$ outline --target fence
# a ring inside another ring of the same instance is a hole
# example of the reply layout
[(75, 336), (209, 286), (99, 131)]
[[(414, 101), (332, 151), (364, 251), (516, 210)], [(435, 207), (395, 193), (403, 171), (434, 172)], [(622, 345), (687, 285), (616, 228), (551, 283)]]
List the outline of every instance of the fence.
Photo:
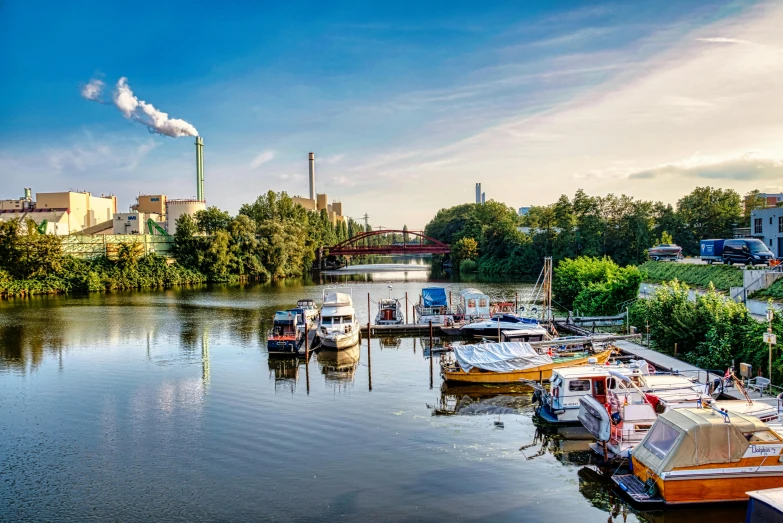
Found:
[(146, 235), (71, 235), (63, 238), (62, 248), (65, 254), (87, 259), (95, 258), (104, 256), (109, 257), (114, 257), (120, 244), (136, 244), (137, 254), (144, 255), (152, 253), (167, 257), (174, 246), (174, 238), (162, 236), (145, 234)]

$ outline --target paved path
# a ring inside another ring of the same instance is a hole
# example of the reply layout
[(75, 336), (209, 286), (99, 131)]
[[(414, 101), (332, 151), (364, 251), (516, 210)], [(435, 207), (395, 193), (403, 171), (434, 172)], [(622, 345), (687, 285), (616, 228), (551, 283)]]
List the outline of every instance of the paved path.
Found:
[[(682, 373), (689, 377), (696, 376), (699, 383), (705, 383), (709, 380), (713, 380), (723, 376), (709, 372), (670, 356), (631, 342), (626, 340), (619, 340), (612, 343), (626, 353), (644, 359), (658, 368)], [(724, 390), (724, 395), (737, 399), (744, 400), (744, 396), (737, 390), (733, 388)], [(774, 397), (766, 395), (759, 395), (759, 398), (766, 403), (766, 400), (775, 400)]]

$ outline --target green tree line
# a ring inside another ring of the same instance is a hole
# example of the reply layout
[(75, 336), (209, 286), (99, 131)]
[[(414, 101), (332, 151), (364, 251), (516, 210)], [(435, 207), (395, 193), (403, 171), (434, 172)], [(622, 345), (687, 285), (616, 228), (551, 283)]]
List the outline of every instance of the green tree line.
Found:
[(550, 205), (531, 207), (526, 216), (518, 216), (515, 210), (495, 201), (478, 204), (464, 204), (440, 210), (425, 228), (425, 234), (450, 244), (457, 255), (464, 250), (459, 242), (467, 238), (475, 240), (477, 247), (473, 257), (479, 271), (488, 274), (538, 274), (545, 256), (552, 256), (556, 263), (566, 258), (607, 256), (622, 266), (643, 263), (647, 258), (647, 249), (664, 240), (670, 240), (682, 247), (685, 255), (699, 255), (699, 240), (709, 238), (732, 238), (734, 227), (748, 227), (750, 210), (766, 205), (756, 191), (749, 193), (743, 205), (743, 198), (734, 190), (700, 186), (678, 200), (676, 205), (638, 199), (625, 195), (590, 196), (579, 188), (572, 199), (564, 195)]

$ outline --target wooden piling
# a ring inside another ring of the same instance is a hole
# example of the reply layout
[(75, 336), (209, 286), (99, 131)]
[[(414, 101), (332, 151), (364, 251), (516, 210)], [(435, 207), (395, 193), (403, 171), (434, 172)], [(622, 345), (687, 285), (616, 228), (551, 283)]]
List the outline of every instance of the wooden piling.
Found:
[(369, 391), (372, 391), (372, 382), (371, 359), (371, 337), (368, 330), (367, 346), (368, 368), (368, 385)]
[(310, 391), (309, 368), (309, 333), (307, 321), (305, 318), (305, 341), (304, 339), (305, 347), (305, 357), (306, 379), (306, 392), (308, 396)]
[(433, 341), (433, 331), (432, 322), (430, 319), (429, 324), (429, 335), (430, 357), (429, 355), (430, 361), (430, 388), (433, 389), (433, 356), (434, 352)]
[(515, 314), (517, 313), (519, 309), (518, 304), (518, 292), (515, 292)]
[(408, 321), (408, 294), (406, 290), (405, 295), (405, 304), (406, 308), (405, 313), (405, 321), (406, 325), (409, 324)]

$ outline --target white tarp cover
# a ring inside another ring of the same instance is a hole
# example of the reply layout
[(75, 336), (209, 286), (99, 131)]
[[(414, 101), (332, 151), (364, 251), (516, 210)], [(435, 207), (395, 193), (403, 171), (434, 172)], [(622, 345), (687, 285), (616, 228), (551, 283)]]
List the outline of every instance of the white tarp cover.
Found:
[(730, 463), (739, 461), (750, 444), (742, 433), (770, 430), (759, 419), (742, 415), (734, 412), (729, 412), (730, 423), (724, 423), (723, 417), (711, 409), (687, 409), (673, 409), (661, 414), (642, 442), (633, 451), (634, 456), (659, 476), (676, 468), (691, 467), (715, 463)]
[(352, 299), (350, 295), (343, 293), (333, 292), (326, 295), (324, 302), (324, 306), (352, 306)]
[(543, 365), (552, 364), (553, 360), (547, 355), (539, 354), (529, 343), (519, 342), (504, 342), (500, 343), (489, 343), (473, 345), (455, 346), (454, 351), (455, 356), (462, 370), (467, 373), (474, 367), (484, 370), (498, 372), (508, 372), (527, 369)]

